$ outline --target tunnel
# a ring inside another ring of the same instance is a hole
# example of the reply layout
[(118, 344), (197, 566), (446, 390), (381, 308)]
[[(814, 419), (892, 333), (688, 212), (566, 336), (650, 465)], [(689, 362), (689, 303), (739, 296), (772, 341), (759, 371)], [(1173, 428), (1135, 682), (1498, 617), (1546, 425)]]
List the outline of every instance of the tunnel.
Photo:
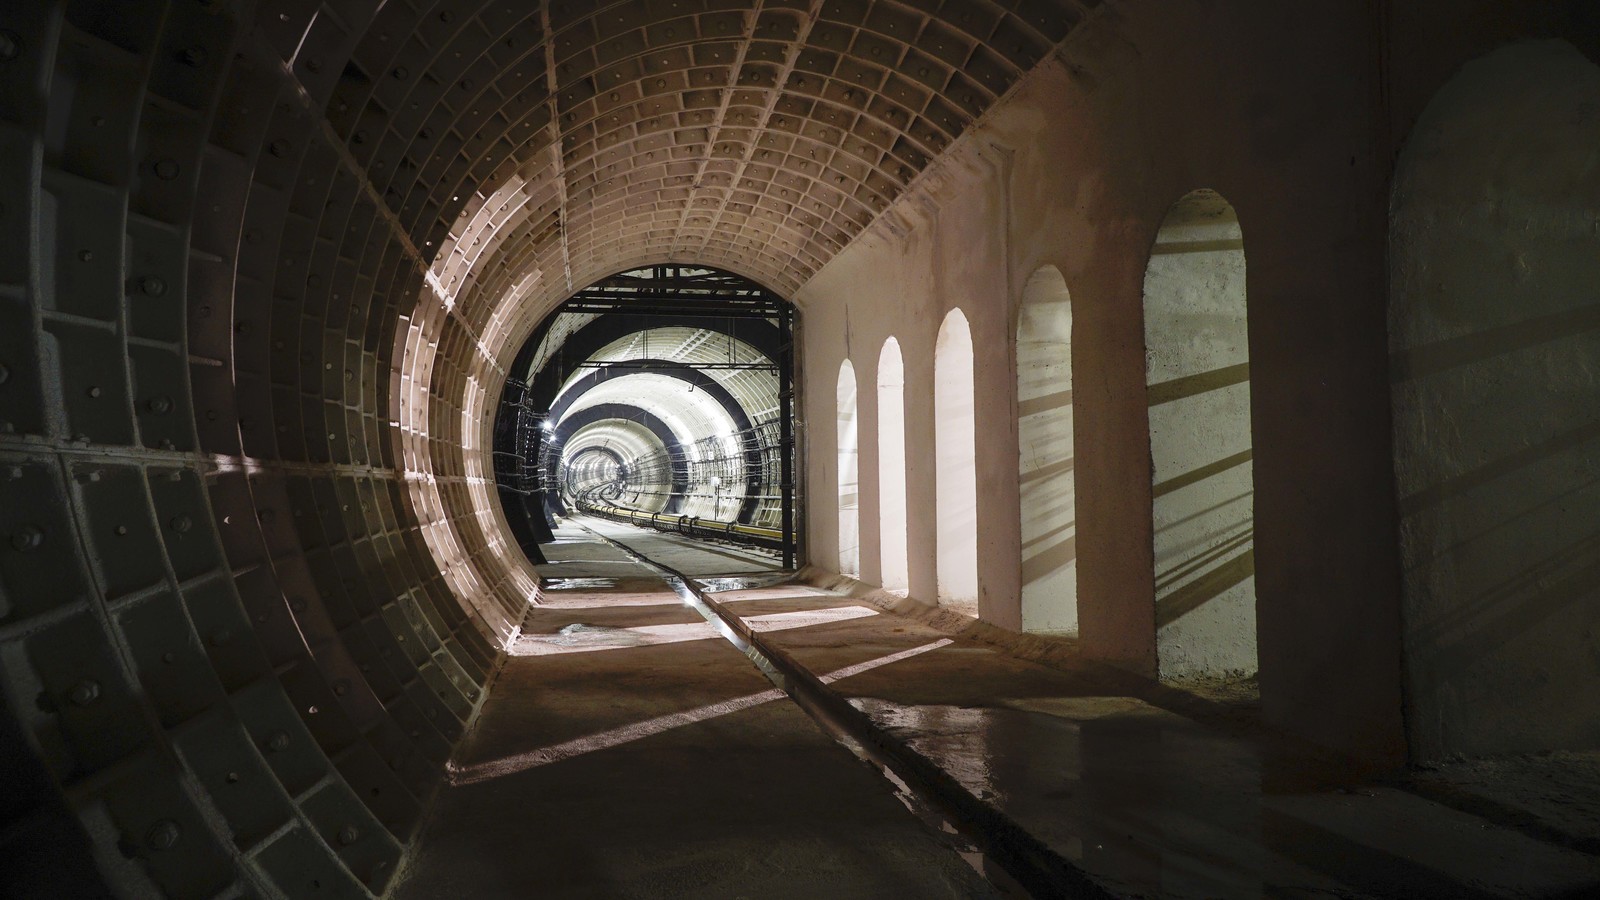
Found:
[(1206, 0), (8, 0), (0, 14), (0, 896), (21, 898), (848, 897), (1584, 897), (1600, 890), (1600, 575), (1596, 575), (1595, 260), (1600, 259), (1600, 15), (1587, 0), (1377, 2)]
[(659, 265), (606, 279), (565, 301), (519, 349), (496, 416), (497, 487), (522, 547), (551, 537), (552, 519), (570, 512), (586, 512), (772, 551), (782, 569), (794, 570), (799, 532), (794, 477), (794, 309), (759, 285), (726, 272)]

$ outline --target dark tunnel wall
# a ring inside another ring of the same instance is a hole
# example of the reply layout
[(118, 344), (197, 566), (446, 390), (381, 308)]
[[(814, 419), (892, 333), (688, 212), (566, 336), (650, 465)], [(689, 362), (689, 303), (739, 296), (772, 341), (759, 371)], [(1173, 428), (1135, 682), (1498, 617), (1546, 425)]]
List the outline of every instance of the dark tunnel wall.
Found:
[(1593, 226), (1600, 190), (1596, 145), (1600, 130), (1600, 68), (1565, 40), (1517, 42), (1480, 57), (1461, 70), (1427, 107), (1396, 170), (1391, 220), (1391, 344), (1394, 374), (1395, 450), (1404, 568), (1408, 718), (1414, 756), (1427, 760), (1590, 748), (1600, 744), (1600, 726), (1591, 704), (1573, 701), (1600, 692), (1599, 643), (1592, 627), (1600, 610), (1592, 548), (1596, 542), (1596, 410), (1594, 285), (1600, 273), (1600, 235)]
[[(944, 17), (900, 2), (724, 3), (431, 3), (418, 0), (15, 0), (0, 7), (0, 438), (0, 648), (17, 783), (59, 784), (59, 793), (20, 794), (0, 857), (17, 880), (89, 858), (119, 894), (365, 896), (387, 884), (535, 584), (490, 494), (488, 397), (498, 396), (509, 356), (544, 314), (586, 279), (678, 253), (791, 291), (888, 206), (929, 162), (1088, 13), (1078, 2), (964, 3)], [(82, 835), (41, 858), (18, 842), (49, 831)]]
[[(387, 883), (493, 666), (516, 592), (487, 582), (465, 609), (431, 553), (423, 531), (473, 513), (466, 502), (416, 513), (390, 433), (394, 327), (424, 284), (420, 255), (352, 173), (318, 109), (341, 79), (342, 64), (362, 14), (353, 3), (309, 34), (327, 55), (285, 69), (313, 9), (285, 3), (256, 26), (232, 3), (48, 3), (23, 0), (0, 13), (11, 53), (0, 65), (0, 147), (5, 241), (0, 246), (0, 531), (0, 661), (25, 759), (58, 784), (90, 839), (100, 869), (122, 894), (217, 895), (363, 896)], [(58, 866), (72, 839), (47, 856), (8, 841), (5, 884), (25, 884), (22, 868)], [(64, 818), (62, 806), (42, 801), (12, 836)], [(458, 557), (467, 567), (491, 551), (474, 526)], [(448, 475), (437, 479), (443, 496), (462, 490)]]

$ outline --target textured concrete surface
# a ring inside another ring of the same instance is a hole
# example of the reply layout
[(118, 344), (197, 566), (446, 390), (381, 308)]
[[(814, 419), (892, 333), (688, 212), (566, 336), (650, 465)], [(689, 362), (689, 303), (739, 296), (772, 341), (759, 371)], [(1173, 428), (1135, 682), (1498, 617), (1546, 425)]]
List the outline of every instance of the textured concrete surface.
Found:
[[(637, 565), (611, 586), (550, 591), (560, 608), (533, 608), (476, 724), (451, 764), (451, 783), (442, 789), (394, 897), (403, 900), (455, 897), (688, 898), (956, 898), (993, 896), (983, 879), (897, 799), (886, 781), (822, 731), (659, 580)], [(674, 628), (686, 639), (644, 644), (641, 637)]]
[(1021, 569), (1020, 602), (1021, 631), (1075, 636), (1078, 629), (1075, 482), (1076, 478), (1072, 402), (1071, 343), (1072, 321), (1070, 292), (1059, 270), (1047, 264), (1030, 277), (1024, 290), (1017, 331), (1017, 390)]
[(1162, 678), (1178, 678), (1229, 673), (1253, 674), (1257, 668), (1257, 626), (1254, 566), (1254, 494), (1252, 457), (1246, 242), (1233, 207), (1215, 191), (1197, 191), (1177, 203), (1164, 220), (1146, 270), (1143, 294), (1151, 476), (1157, 664)]
[[(1093, 669), (1074, 672), (1040, 666), (959, 637), (955, 643), (834, 686), (892, 737), (953, 775), (968, 792), (1005, 814), (1117, 895), (1135, 897), (1238, 897), (1333, 896), (1352, 898), (1573, 897), (1600, 892), (1600, 858), (1386, 784), (1351, 784), (1336, 790), (1290, 786), (1300, 749), (1252, 729), (1201, 721), (1151, 702), (1160, 691), (1127, 692)], [(938, 640), (946, 633), (891, 613), (765, 635), (768, 642), (816, 673)], [(745, 617), (846, 606), (860, 601), (814, 587), (778, 586), (715, 594), (726, 607)], [(1303, 779), (1324, 764), (1307, 759)]]
[(1557, 752), (1422, 765), (1411, 772), (1407, 782), (1425, 795), (1461, 809), (1517, 824), (1556, 843), (1600, 854), (1600, 753)]
[[(1256, 486), (1256, 590), (1265, 597), (1258, 619), (1263, 714), (1311, 739), (1365, 755), (1380, 769), (1401, 760), (1397, 556), (1388, 430), (1382, 231), (1392, 143), (1406, 132), (1406, 119), (1381, 132), (1375, 75), (1346, 67), (1349, 58), (1387, 58), (1406, 69), (1410, 51), (1378, 49), (1385, 32), (1370, 7), (1321, 2), (1310, 4), (1103, 3), (1104, 16), (1038, 69), (927, 173), (893, 215), (864, 233), (795, 294), (805, 316), (805, 368), (833, 376), (848, 358), (861, 385), (873, 382), (880, 351), (892, 338), (904, 356), (910, 595), (931, 604), (938, 597), (934, 361), (939, 326), (954, 308), (966, 315), (972, 333), (976, 397), (979, 609), (986, 621), (1014, 630), (1023, 626), (1016, 336), (1026, 285), (1046, 265), (1060, 272), (1072, 298), (1074, 528), (1079, 642), (1084, 655), (1151, 674), (1156, 671), (1156, 604), (1149, 416), (1142, 297), (1145, 269), (1163, 221), (1174, 203), (1195, 190), (1213, 189), (1235, 206), (1248, 246), (1253, 475)], [(826, 565), (836, 548), (835, 454), (808, 452), (808, 536), (814, 564)], [(880, 520), (878, 399), (863, 393), (857, 401), (861, 522)], [(835, 396), (830, 387), (804, 392), (810, 446), (830, 448)], [(884, 549), (871, 527), (860, 532), (861, 580), (881, 585)], [(1426, 22), (1458, 17), (1455, 8), (1409, 6), (1395, 16)]]
[(1394, 199), (1392, 340), (1395, 357), (1395, 469), (1402, 516), (1409, 728), (1415, 758), (1430, 759), (1600, 747), (1600, 719), (1591, 703), (1572, 699), (1600, 696), (1600, 570), (1595, 561), (1600, 542), (1600, 331), (1594, 287), (1600, 276), (1600, 68), (1564, 42), (1524, 42), (1465, 67), (1427, 109), (1397, 171)]

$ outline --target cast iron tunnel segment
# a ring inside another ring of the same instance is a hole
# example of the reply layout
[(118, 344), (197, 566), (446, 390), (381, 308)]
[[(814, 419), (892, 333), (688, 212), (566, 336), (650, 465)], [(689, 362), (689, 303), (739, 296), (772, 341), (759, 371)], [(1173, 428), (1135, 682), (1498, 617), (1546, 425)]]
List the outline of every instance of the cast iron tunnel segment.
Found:
[(980, 800), (940, 767), (875, 725), (869, 716), (757, 632), (698, 585), (693, 578), (579, 522), (573, 523), (659, 574), (670, 587), (822, 728), (826, 733), (880, 773), (912, 811), (937, 830), (955, 833), (1000, 868), (999, 874), (974, 863), (975, 868), (999, 888), (1013, 886), (1036, 898), (1081, 898), (1110, 900), (1115, 896), (1007, 816)]

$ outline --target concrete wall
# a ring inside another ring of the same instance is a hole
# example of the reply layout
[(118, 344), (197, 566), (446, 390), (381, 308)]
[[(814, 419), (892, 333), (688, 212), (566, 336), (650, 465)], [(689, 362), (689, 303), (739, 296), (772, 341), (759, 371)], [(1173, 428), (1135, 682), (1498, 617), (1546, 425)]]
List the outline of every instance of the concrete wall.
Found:
[[(1391, 434), (1387, 237), (1390, 182), (1399, 153), (1434, 95), (1472, 59), (1528, 37), (1563, 37), (1592, 59), (1600, 54), (1600, 8), (1589, 2), (1422, 1), (1404, 4), (1152, 2), (1121, 2), (1078, 33), (1002, 102), (871, 229), (797, 292), (811, 328), (805, 369), (832, 373), (845, 356), (870, 367), (885, 337), (895, 335), (905, 352), (912, 597), (935, 602), (933, 359), (938, 324), (956, 307), (970, 319), (975, 353), (980, 614), (1004, 628), (1034, 627), (1023, 601), (1023, 489), (1018, 480), (1021, 358), (1015, 342), (1027, 280), (1046, 264), (1059, 270), (1071, 295), (1073, 452), (1079, 647), (1085, 656), (1155, 675), (1158, 661), (1150, 428), (1143, 307), (1145, 278), (1158, 232), (1175, 202), (1200, 188), (1215, 191), (1233, 206), (1246, 240), (1247, 358), (1250, 466), (1253, 485), (1255, 635), (1264, 717), (1275, 726), (1378, 767), (1403, 758), (1400, 501), (1411, 529), (1414, 479), (1403, 471), (1398, 501)], [(1575, 726), (1586, 713), (1510, 715), (1515, 703), (1588, 683), (1593, 660), (1582, 601), (1512, 640), (1527, 657), (1554, 646), (1566, 661), (1541, 668), (1496, 663), (1460, 684), (1418, 674), (1433, 663), (1411, 656), (1410, 732), (1417, 756), (1580, 745), (1592, 739)], [(1588, 422), (1578, 351), (1568, 349), (1520, 376), (1523, 395), (1563, 385), (1560, 401), (1525, 414), (1548, 417), (1570, 405), (1566, 426), (1542, 418), (1528, 434), (1540, 441)], [(1413, 535), (1408, 538), (1409, 638), (1458, 655), (1474, 647), (1422, 616)], [(875, 409), (862, 403), (862, 521), (876, 517)], [(1235, 669), (1248, 669), (1250, 629), (1241, 598), (1234, 622), (1218, 632), (1237, 640)], [(1583, 451), (1575, 443), (1551, 464), (1572, 463), (1545, 491), (1581, 483)], [(1593, 208), (1571, 199), (1535, 216), (1542, 232)], [(1503, 253), (1482, 255), (1480, 269), (1495, 278), (1515, 278), (1519, 263)], [(1582, 301), (1545, 293), (1530, 310), (1569, 315)], [(1538, 122), (1514, 118), (1499, 134), (1504, 155)], [(1533, 531), (1567, 547), (1583, 536), (1554, 521)], [(1553, 181), (1527, 196), (1552, 198), (1581, 185)], [(813, 542), (826, 544), (830, 515), (811, 518)], [(1580, 105), (1566, 110), (1569, 131), (1589, 127)], [(1537, 558), (1498, 553), (1507, 574)], [(1401, 455), (1427, 461), (1435, 449), (1422, 445)], [(1563, 278), (1595, 282), (1586, 271), (1571, 267)], [(1565, 642), (1545, 643), (1563, 622)]]
[(1600, 213), (1600, 68), (1563, 40), (1514, 43), (1471, 62), (1438, 93), (1425, 110), (1399, 162), (1393, 190), (1391, 316), (1395, 415), (1394, 446), (1402, 529), (1407, 699), (1413, 754), (1422, 758), (1600, 747), (1600, 721), (1588, 699), (1600, 695), (1600, 484)]
[(1072, 635), (1077, 633), (1077, 591), (1075, 481), (1072, 406), (1071, 353), (1072, 321), (1070, 292), (1058, 269), (1047, 265), (1035, 272), (1025, 285), (1019, 316), (1016, 348), (1021, 562), (1021, 618), (1023, 631)]
[[(1055, 266), (1071, 292), (1078, 642), (1084, 655), (1154, 675), (1157, 662), (1150, 451), (1143, 310), (1143, 279), (1158, 230), (1174, 203), (1197, 188), (1215, 189), (1233, 205), (1250, 241), (1248, 283), (1260, 673), (1265, 717), (1278, 727), (1381, 766), (1402, 756), (1397, 538), (1390, 454), (1384, 288), (1384, 213), (1390, 165), (1379, 20), (1371, 9), (1330, 1), (1305, 3), (1129, 2), (1108, 9), (1035, 72), (877, 223), (797, 293), (807, 318), (806, 372), (834, 373), (846, 355), (865, 373), (885, 338), (895, 336), (905, 352), (911, 597), (936, 599), (933, 364), (937, 328), (951, 309), (962, 309), (972, 329), (976, 401), (979, 607), (982, 618), (1010, 629), (1023, 627), (1016, 342), (1024, 286), (1040, 266)], [(862, 521), (876, 517), (875, 407), (861, 405)], [(815, 547), (832, 544), (831, 482), (814, 468), (811, 536)], [(864, 533), (863, 560), (878, 556)]]
[(840, 365), (836, 390), (836, 436), (838, 529), (837, 548), (837, 572), (853, 576), (860, 573), (860, 535), (858, 441), (857, 383), (853, 367), (848, 359)]
[(1254, 508), (1245, 244), (1234, 209), (1217, 193), (1201, 189), (1177, 202), (1164, 220), (1147, 267), (1143, 294), (1148, 413), (1150, 436), (1158, 669), (1163, 678), (1251, 673), (1256, 671), (1256, 604), (1254, 570)]
[(937, 538), (936, 571), (939, 604), (972, 615), (977, 615), (978, 584), (977, 569), (977, 493), (975, 462), (977, 442), (973, 366), (974, 353), (968, 322), (959, 308), (947, 313), (935, 343), (935, 421)]
[(878, 479), (877, 484), (879, 539), (877, 559), (880, 585), (888, 590), (899, 592), (909, 591), (908, 497), (905, 438), (905, 391), (904, 362), (898, 342), (892, 337), (885, 340), (880, 352), (877, 366), (876, 419)]

